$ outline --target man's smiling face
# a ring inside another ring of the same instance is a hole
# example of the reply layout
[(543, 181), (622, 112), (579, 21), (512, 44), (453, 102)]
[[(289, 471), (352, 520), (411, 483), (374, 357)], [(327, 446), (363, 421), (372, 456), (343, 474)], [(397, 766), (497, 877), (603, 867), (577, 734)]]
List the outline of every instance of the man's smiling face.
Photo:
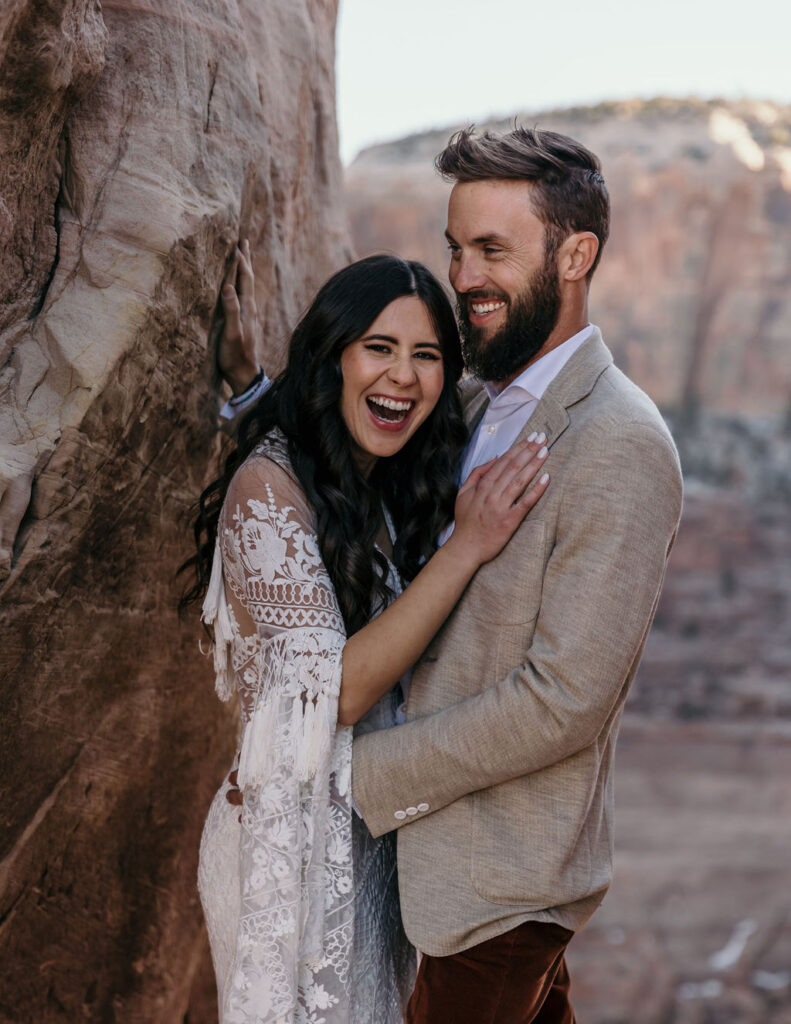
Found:
[(546, 252), (546, 227), (533, 210), (530, 198), (531, 184), (521, 181), (486, 180), (457, 183), (453, 188), (449, 203), (447, 237), (451, 255), (449, 278), (457, 297), (460, 325), (467, 368), (488, 380), (507, 382), (535, 358), (555, 327), (560, 311), (560, 295), (555, 251)]

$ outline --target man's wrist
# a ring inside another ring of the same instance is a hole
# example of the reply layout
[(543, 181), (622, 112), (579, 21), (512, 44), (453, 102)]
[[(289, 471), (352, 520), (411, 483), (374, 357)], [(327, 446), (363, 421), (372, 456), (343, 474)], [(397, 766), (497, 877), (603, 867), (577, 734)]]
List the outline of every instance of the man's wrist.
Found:
[(263, 370), (258, 363), (247, 363), (239, 368), (223, 372), (223, 376), (231, 388), (233, 396), (231, 400), (240, 399), (262, 379)]
[(227, 421), (231, 421), (254, 405), (263, 394), (268, 390), (272, 382), (266, 375), (263, 369), (259, 369), (258, 373), (248, 384), (246, 389), (226, 402), (220, 411), (220, 418)]
[(264, 369), (259, 365), (252, 379), (247, 372), (243, 377), (237, 378), (244, 383), (235, 387), (229, 378), (233, 394), (229, 401), (232, 406), (243, 403), (260, 385), (264, 377)]

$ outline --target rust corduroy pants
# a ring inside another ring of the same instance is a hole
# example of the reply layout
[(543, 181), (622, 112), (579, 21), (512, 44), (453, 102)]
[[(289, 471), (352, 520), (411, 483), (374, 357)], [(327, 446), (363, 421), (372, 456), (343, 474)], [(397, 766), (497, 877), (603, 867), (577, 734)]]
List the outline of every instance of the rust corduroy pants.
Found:
[(460, 953), (445, 957), (422, 956), (415, 987), (408, 1006), (405, 1024), (575, 1024), (575, 1017), (569, 999), (569, 977), (564, 956), (565, 949), (573, 933), (557, 925), (528, 921), (510, 931), (483, 942)]

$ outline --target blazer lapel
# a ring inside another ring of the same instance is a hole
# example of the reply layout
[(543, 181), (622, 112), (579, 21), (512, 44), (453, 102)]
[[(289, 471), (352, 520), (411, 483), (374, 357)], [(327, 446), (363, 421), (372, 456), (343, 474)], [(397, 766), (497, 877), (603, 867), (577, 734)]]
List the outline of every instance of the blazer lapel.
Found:
[(547, 392), (539, 402), (536, 408), (514, 443), (525, 439), (533, 432), (546, 434), (546, 447), (551, 447), (565, 430), (569, 423), (569, 417), (565, 406), (559, 401)]
[(468, 431), (468, 436), (471, 438), (482, 418), (489, 403), (489, 397), (485, 388), (482, 386), (480, 391), (468, 404), (465, 410), (465, 419)]
[(592, 335), (574, 354), (551, 382), (525, 426), (517, 437), (517, 441), (525, 439), (531, 432), (546, 433), (548, 448), (559, 438), (569, 424), (567, 409), (590, 394), (598, 378), (612, 362), (612, 356), (603, 341), (599, 329), (595, 327)]

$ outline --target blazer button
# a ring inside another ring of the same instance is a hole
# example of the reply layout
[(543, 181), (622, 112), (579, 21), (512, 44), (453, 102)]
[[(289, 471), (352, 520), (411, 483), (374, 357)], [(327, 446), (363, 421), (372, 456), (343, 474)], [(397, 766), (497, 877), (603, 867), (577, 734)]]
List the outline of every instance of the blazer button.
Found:
[(425, 812), (429, 810), (429, 803), (422, 802), (418, 804), (417, 809), (420, 812)]
[(406, 814), (412, 816), (418, 813), (418, 811), (417, 807), (408, 807), (406, 810)]
[(394, 817), (398, 820), (402, 820), (406, 818), (407, 812), (403, 810), (398, 810), (394, 812)]

